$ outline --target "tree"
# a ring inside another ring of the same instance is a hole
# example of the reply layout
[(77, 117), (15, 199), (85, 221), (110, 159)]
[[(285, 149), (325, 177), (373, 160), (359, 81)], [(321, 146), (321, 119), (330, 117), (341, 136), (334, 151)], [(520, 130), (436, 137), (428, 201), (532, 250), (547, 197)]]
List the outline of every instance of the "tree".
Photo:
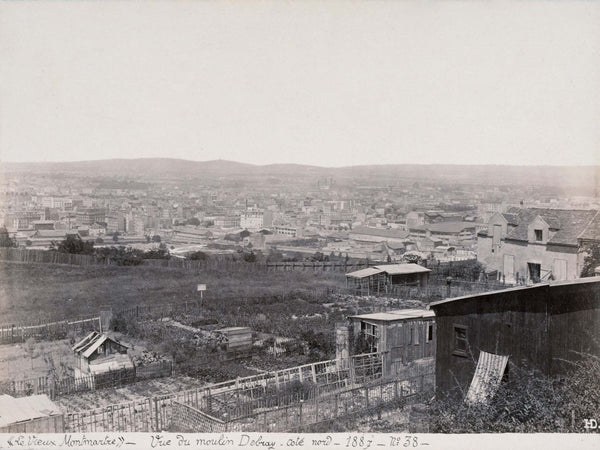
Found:
[(407, 263), (420, 264), (424, 261), (423, 260), (419, 255), (412, 253), (407, 253), (405, 254), (404, 254), (402, 259)]
[(83, 241), (80, 236), (76, 234), (77, 235), (69, 235), (62, 241), (57, 244), (54, 240), (51, 244), (50, 249), (57, 251), (61, 253), (78, 254), (94, 254), (94, 241)]
[(242, 258), (243, 256), (244, 261), (249, 262), (256, 262), (256, 254), (252, 251), (248, 253), (243, 253)]
[(11, 239), (7, 230), (6, 227), (1, 227), (0, 230), (0, 247), (17, 247), (15, 240)]
[(186, 224), (189, 225), (197, 226), (201, 223), (199, 219), (195, 217), (192, 217), (186, 221)]
[(201, 251), (197, 251), (188, 256), (188, 259), (193, 260), (199, 260), (204, 261), (209, 259), (207, 258), (209, 258), (207, 254)]
[(600, 266), (600, 243), (587, 244), (584, 248), (585, 255), (581, 276), (584, 277), (590, 277), (595, 276), (595, 268)]

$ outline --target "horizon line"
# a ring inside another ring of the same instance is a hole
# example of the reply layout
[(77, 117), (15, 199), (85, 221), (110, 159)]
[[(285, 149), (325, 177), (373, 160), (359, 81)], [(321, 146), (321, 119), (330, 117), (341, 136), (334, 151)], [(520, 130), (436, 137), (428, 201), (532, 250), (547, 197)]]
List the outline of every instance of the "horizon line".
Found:
[(371, 166), (383, 167), (388, 166), (467, 166), (475, 167), (477, 166), (514, 167), (570, 167), (587, 168), (600, 167), (600, 164), (573, 164), (569, 165), (561, 164), (509, 164), (487, 163), (371, 163), (335, 166), (328, 166), (305, 163), (285, 162), (278, 162), (262, 164), (250, 163), (220, 158), (207, 160), (198, 160), (182, 158), (164, 157), (136, 157), (132, 158), (114, 158), (52, 161), (0, 161), (0, 167), (5, 164), (55, 164), (88, 163), (114, 161), (167, 160), (200, 163), (222, 162), (253, 166), (255, 167), (280, 166), (290, 165), (312, 167), (324, 169), (342, 169)]

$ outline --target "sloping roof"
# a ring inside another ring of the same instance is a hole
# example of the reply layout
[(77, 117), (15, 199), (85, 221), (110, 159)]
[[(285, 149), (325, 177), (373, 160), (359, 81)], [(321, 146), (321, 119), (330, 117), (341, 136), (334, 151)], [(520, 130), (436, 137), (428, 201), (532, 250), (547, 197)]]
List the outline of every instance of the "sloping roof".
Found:
[(374, 266), (374, 268), (378, 269), (385, 272), (390, 275), (407, 274), (418, 273), (431, 272), (431, 270), (417, 264), (411, 263), (404, 264), (400, 264), (382, 265)]
[(550, 229), (556, 230), (554, 236), (547, 242), (552, 244), (577, 245), (577, 239), (589, 226), (591, 235), (595, 227), (590, 226), (592, 221), (597, 214), (597, 210), (576, 210), (533, 208), (525, 208), (518, 211), (518, 223), (515, 229), (508, 233), (506, 238), (516, 240), (527, 241), (529, 224), (539, 216), (549, 225)]
[(600, 212), (597, 212), (593, 219), (590, 222), (584, 230), (578, 237), (578, 238), (586, 240), (600, 240)]
[(497, 294), (503, 294), (518, 291), (540, 289), (550, 286), (550, 287), (562, 285), (581, 285), (591, 283), (600, 283), (600, 276), (589, 277), (572, 280), (567, 280), (538, 283), (531, 286), (518, 286), (506, 289), (501, 289), (463, 296), (445, 299), (429, 303), (429, 307), (435, 309), (436, 306), (459, 302), (471, 299), (487, 297)]
[(0, 427), (16, 423), (63, 413), (59, 409), (46, 395), (42, 394), (25, 397), (15, 398), (9, 395), (0, 395)]
[(93, 341), (101, 334), (95, 331), (93, 331), (90, 333), (80, 341), (73, 346), (72, 349), (73, 351), (78, 353), (86, 348), (93, 343)]
[(508, 224), (513, 225), (518, 225), (519, 223), (519, 216), (518, 214), (510, 213), (503, 213), (502, 216), (504, 217)]
[(353, 234), (373, 236), (398, 239), (403, 239), (408, 238), (409, 232), (403, 230), (395, 229), (382, 229), (378, 228), (366, 227), (359, 226), (352, 229), (349, 233)]
[(346, 275), (347, 277), (356, 278), (362, 278), (367, 277), (378, 274), (383, 272), (383, 270), (378, 269), (371, 267), (363, 269), (354, 272), (348, 273)]
[(484, 403), (492, 397), (498, 389), (506, 368), (508, 361), (508, 356), (498, 355), (481, 351), (479, 357), (476, 369), (470, 386), (466, 396), (465, 401), (470, 404), (480, 403)]
[(484, 297), (492, 295), (501, 293), (505, 293), (523, 290), (536, 289), (541, 288), (550, 284), (548, 281), (543, 283), (538, 283), (532, 286), (518, 286), (506, 289), (501, 289), (463, 296), (445, 299), (436, 301), (429, 303), (429, 307), (435, 308), (439, 305), (463, 301), (463, 300), (472, 299), (480, 297)]
[(394, 321), (398, 321), (410, 319), (425, 318), (434, 317), (435, 315), (432, 310), (418, 309), (402, 309), (400, 310), (396, 310), (384, 312), (364, 314), (362, 315), (350, 316), (351, 318), (355, 318), (363, 320), (382, 321), (387, 322)]
[(127, 346), (103, 334), (93, 331), (73, 347), (72, 346), (72, 350), (77, 353), (80, 354), (86, 358), (89, 358), (105, 341), (109, 340), (123, 347), (127, 348)]

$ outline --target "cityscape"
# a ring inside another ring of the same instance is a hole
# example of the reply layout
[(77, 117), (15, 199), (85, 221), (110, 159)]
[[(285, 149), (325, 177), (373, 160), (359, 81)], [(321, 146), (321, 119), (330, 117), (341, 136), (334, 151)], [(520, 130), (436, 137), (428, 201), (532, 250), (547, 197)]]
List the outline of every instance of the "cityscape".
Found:
[[(514, 417), (540, 389), (559, 390), (576, 363), (577, 376), (595, 377), (600, 269), (600, 199), (592, 172), (598, 168), (527, 167), (529, 175), (522, 183), (508, 182), (523, 168), (447, 166), (414, 168), (402, 166), (327, 168), (293, 165), (257, 166), (225, 161), (203, 162), (144, 159), (35, 164), (4, 164), (0, 237), (2, 268), (2, 387), (4, 402), (28, 401), (31, 418), (6, 416), (3, 431), (93, 432), (350, 431), (354, 429), (403, 432), (578, 431), (580, 423), (563, 418), (565, 405), (591, 413), (572, 390), (550, 398), (530, 415), (509, 421), (495, 410), (500, 405)], [(569, 180), (559, 186), (547, 185), (543, 175)], [(472, 416), (474, 411), (491, 416), (483, 426)], [(528, 395), (510, 403), (510, 390)], [(530, 383), (543, 384), (533, 394)]]
[(597, 2), (416, 2), (287, 2), (223, 2), (0, 2), (0, 448), (329, 448), (535, 446), (597, 446), (600, 399), (600, 179), (599, 8)]

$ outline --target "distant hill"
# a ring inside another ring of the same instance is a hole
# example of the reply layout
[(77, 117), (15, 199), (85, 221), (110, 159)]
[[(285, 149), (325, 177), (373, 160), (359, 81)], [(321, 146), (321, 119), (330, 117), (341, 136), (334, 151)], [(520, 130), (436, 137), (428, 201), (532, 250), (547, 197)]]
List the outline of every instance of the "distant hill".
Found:
[(427, 182), (432, 181), (461, 184), (466, 183), (502, 185), (581, 186), (596, 188), (600, 187), (600, 166), (521, 166), (479, 165), (368, 165), (333, 168), (296, 164), (255, 165), (224, 160), (199, 161), (165, 158), (142, 158), (140, 159), (115, 159), (91, 161), (65, 162), (2, 163), (2, 170), (8, 172), (65, 173), (88, 175), (146, 176), (151, 177), (171, 176), (244, 177), (263, 177), (272, 176), (297, 178), (315, 176), (322, 177), (326, 176), (353, 179), (375, 179), (390, 182), (401, 179)]

